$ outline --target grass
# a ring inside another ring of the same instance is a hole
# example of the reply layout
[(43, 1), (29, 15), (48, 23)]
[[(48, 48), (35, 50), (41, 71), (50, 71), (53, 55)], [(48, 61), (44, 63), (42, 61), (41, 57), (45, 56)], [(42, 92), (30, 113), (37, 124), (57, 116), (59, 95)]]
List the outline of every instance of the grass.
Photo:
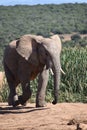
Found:
[[(70, 49), (65, 49), (63, 50), (61, 59), (62, 61), (62, 67), (66, 74), (67, 75), (62, 75), (61, 82), (61, 91), (69, 94), (68, 99), (70, 96), (70, 99), (72, 94), (73, 99), (76, 101), (78, 101), (77, 97), (80, 97), (78, 98), (82, 101), (84, 101), (87, 96), (87, 48), (68, 48)], [(75, 99), (73, 98), (76, 97)], [(82, 96), (82, 100), (81, 98)]]

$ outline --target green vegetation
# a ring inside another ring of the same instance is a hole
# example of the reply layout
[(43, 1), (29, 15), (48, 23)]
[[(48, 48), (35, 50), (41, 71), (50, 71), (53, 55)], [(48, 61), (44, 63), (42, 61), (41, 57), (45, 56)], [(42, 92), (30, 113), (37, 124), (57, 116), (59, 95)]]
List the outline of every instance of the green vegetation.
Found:
[(75, 47), (80, 47), (78, 48), (83, 47), (87, 47), (87, 36), (83, 38), (81, 38), (80, 34), (75, 34), (71, 36), (71, 40), (69, 41), (67, 41), (63, 42), (63, 47), (68, 47), (66, 48)]
[(62, 4), (60, 5), (43, 5), (29, 6), (25, 5), (7, 6), (0, 6), (0, 45), (2, 45), (2, 47), (12, 40), (19, 37), (21, 35), (29, 33), (40, 34), (45, 36), (49, 36), (51, 32), (60, 34), (65, 33), (70, 33), (74, 32), (87, 33), (87, 4)]
[(87, 75), (87, 48), (83, 49), (85, 48), (68, 48), (70, 49), (65, 49), (63, 50), (61, 59), (63, 70), (65, 71), (66, 75), (62, 75), (61, 82), (61, 87), (60, 87), (62, 92), (64, 92), (66, 99), (65, 97), (65, 101), (82, 101), (87, 102)]
[[(44, 5), (28, 6), (24, 5), (22, 6), (18, 5), (14, 6), (0, 6), (0, 70), (4, 70), (3, 69), (2, 65), (3, 51), (5, 47), (10, 41), (19, 37), (22, 35), (29, 33), (33, 34), (42, 35), (48, 38), (51, 34), (51, 32), (55, 34), (63, 34), (67, 33), (78, 32), (78, 34), (76, 34), (71, 37), (71, 41), (65, 41), (63, 44), (63, 48), (61, 56), (61, 61), (62, 67), (66, 74), (66, 75), (61, 74), (61, 80), (59, 96), (59, 101), (61, 102), (65, 101), (66, 102), (77, 102), (75, 101), (87, 102), (87, 37), (86, 37), (82, 39), (80, 35), (81, 34), (87, 34), (87, 4), (79, 4), (75, 3), (77, 4), (72, 4), (52, 5)], [(50, 73), (49, 82), (47, 88), (46, 100), (51, 102), (53, 97), (53, 81), (52, 76)], [(9, 91), (7, 85), (8, 84), (5, 84), (0, 92), (0, 101), (7, 101), (7, 99)], [(36, 87), (37, 85), (37, 81), (36, 79), (30, 83), (33, 91), (31, 102), (34, 102), (37, 89)], [(21, 93), (21, 89), (18, 89), (18, 92)]]

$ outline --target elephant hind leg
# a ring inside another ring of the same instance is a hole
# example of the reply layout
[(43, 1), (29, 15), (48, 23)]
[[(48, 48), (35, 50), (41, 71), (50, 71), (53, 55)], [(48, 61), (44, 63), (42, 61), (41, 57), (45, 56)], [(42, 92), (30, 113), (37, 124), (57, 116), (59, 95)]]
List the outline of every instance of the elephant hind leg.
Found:
[(6, 64), (4, 64), (5, 73), (7, 80), (10, 91), (8, 99), (8, 105), (10, 105), (15, 106), (19, 104), (18, 101), (18, 97), (16, 93), (16, 88), (19, 83), (19, 81), (14, 79), (16, 78), (14, 76)]
[(19, 101), (19, 102), (21, 105), (25, 105), (28, 100), (31, 96), (32, 92), (30, 86), (30, 81), (31, 69), (29, 69), (29, 63), (25, 61), (26, 60), (20, 57), (19, 67), (20, 66), (18, 69), (18, 76), (21, 84), (22, 90), (22, 95), (21, 95), (18, 97)]
[(26, 104), (28, 100), (31, 96), (32, 92), (30, 86), (30, 82), (28, 78), (29, 78), (29, 75), (27, 73), (23, 73), (23, 75), (21, 71), (20, 80), (22, 88), (22, 95), (21, 95), (18, 97), (20, 105), (21, 104), (22, 105), (26, 105)]
[(30, 83), (22, 83), (22, 91), (23, 91), (22, 95), (21, 95), (18, 97), (20, 105), (21, 104), (22, 105), (26, 105), (26, 104), (28, 100), (31, 96), (32, 92), (30, 88)]

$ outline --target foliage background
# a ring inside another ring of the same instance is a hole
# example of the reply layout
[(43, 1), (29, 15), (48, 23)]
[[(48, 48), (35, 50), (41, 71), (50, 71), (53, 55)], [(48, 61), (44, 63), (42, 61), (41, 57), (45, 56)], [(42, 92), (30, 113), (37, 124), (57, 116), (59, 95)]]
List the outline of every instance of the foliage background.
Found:
[[(60, 102), (65, 101), (70, 102), (74, 102), (78, 101), (87, 102), (87, 37), (83, 38), (82, 40), (81, 35), (82, 34), (87, 34), (87, 4), (80, 4), (76, 3), (74, 4), (70, 4), (52, 5), (54, 4), (46, 5), (41, 5), (29, 6), (25, 5), (5, 6), (0, 6), (0, 70), (3, 70), (2, 62), (3, 56), (3, 52), (6, 45), (11, 41), (18, 38), (22, 35), (30, 33), (33, 34), (42, 35), (46, 37), (50, 37), (51, 33), (58, 34), (71, 34), (72, 32), (76, 32), (77, 34), (72, 36), (70, 41), (63, 41), (63, 48), (61, 56), (61, 61), (62, 67), (66, 74), (67, 75), (61, 75), (60, 95), (59, 98)], [(49, 81), (47, 89), (47, 94), (46, 99), (47, 101), (51, 101), (53, 97), (53, 82), (51, 74), (49, 80)], [(1, 101), (7, 101), (7, 98), (9, 91), (6, 83), (3, 87), (2, 91), (0, 91)], [(35, 97), (37, 82), (35, 79), (32, 83), (31, 81), (31, 86), (33, 90), (33, 95), (31, 101), (35, 100)], [(19, 88), (19, 94), (21, 90)]]

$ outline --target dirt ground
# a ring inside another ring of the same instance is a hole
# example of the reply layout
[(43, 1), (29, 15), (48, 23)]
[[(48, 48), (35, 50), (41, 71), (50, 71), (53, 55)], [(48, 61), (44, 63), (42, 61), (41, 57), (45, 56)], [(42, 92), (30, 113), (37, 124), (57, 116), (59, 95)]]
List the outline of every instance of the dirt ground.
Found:
[(21, 106), (18, 107), (14, 109), (13, 108), (8, 106), (7, 103), (0, 103), (0, 130), (87, 130), (87, 104), (79, 103), (60, 103), (56, 105), (51, 105), (53, 104), (48, 103), (46, 107), (42, 108), (35, 108), (35, 104), (28, 104), (28, 105), (23, 107)]

